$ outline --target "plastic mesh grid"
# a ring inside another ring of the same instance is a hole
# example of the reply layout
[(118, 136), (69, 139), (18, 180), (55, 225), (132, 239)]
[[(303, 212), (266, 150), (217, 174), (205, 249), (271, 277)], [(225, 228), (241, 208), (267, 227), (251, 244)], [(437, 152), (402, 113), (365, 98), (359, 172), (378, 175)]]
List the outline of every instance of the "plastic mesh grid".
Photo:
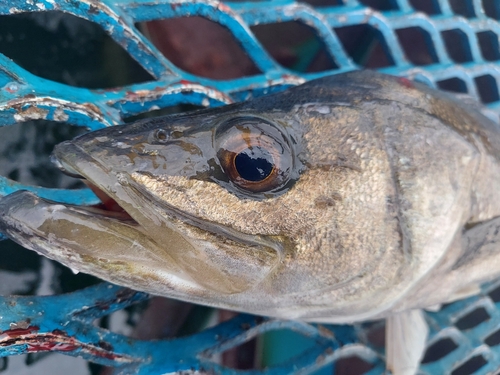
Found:
[[(377, 66), (378, 70), (390, 74), (407, 76), (438, 87), (464, 92), (482, 101), (500, 115), (500, 51), (500, 3), (494, 0), (436, 0), (425, 2), (415, 0), (365, 1), (350, 0), (322, 2), (317, 6), (281, 0), (225, 3), (214, 1), (136, 1), (130, 0), (100, 1), (12, 1), (0, 3), (0, 14), (6, 15), (27, 12), (63, 11), (96, 23), (118, 43), (152, 76), (155, 80), (110, 90), (92, 90), (65, 85), (35, 76), (0, 54), (0, 125), (9, 125), (33, 119), (47, 119), (96, 129), (122, 123), (126, 118), (140, 113), (181, 103), (209, 106), (215, 106), (257, 96), (327, 74), (336, 74), (370, 65), (353, 55), (344, 35), (360, 27), (370, 30), (386, 55), (385, 61)], [(261, 73), (225, 81), (203, 78), (183, 71), (170, 62), (137, 28), (137, 22), (199, 15), (226, 27), (236, 39)], [(500, 299), (494, 285), (484, 287), (482, 295), (449, 305), (439, 312), (427, 314), (431, 329), (429, 346), (435, 348), (438, 342), (452, 343), (452, 350), (435, 360), (423, 365), (422, 372), (432, 374), (487, 374), (499, 367), (500, 317), (497, 306)], [(334, 63), (331, 70), (312, 73), (300, 73), (283, 67), (273, 59), (252, 32), (251, 26), (288, 22), (297, 21), (312, 28)], [(343, 357), (355, 355), (376, 366), (368, 373), (373, 374), (382, 372), (383, 364), (377, 348), (366, 342), (368, 327), (364, 325), (334, 327), (335, 338), (325, 338), (321, 331), (311, 326), (299, 324), (308, 334), (318, 338), (320, 343), (314, 353), (306, 353), (298, 363), (310, 370)], [(192, 344), (189, 349), (166, 361), (158, 350), (153, 350), (150, 362), (134, 362), (134, 371), (153, 374), (169, 371), (207, 368), (202, 355), (210, 347), (223, 345), (225, 337), (246, 336), (255, 327), (265, 327), (265, 323), (256, 322), (235, 330), (236, 326), (215, 328), (218, 336), (206, 334), (196, 338), (201, 344)], [(73, 191), (26, 186), (2, 177), (0, 181), (0, 194), (4, 195), (20, 189), (29, 189), (48, 199), (75, 204), (94, 204), (98, 200), (89, 190)], [(31, 350), (29, 344), (5, 343), (6, 332), (13, 327), (8, 324), (34, 312), (27, 308), (14, 311), (1, 307), (0, 334), (0, 355), (4, 356)], [(32, 334), (52, 332), (61, 321), (82, 319), (63, 315), (54, 308), (46, 307), (48, 318), (29, 325), (38, 327)], [(90, 360), (123, 367), (123, 363), (88, 350), (83, 354)], [(118, 345), (125, 339), (114, 335), (108, 339), (120, 353), (131, 355), (131, 348)], [(58, 303), (71, 305), (76, 310), (82, 305), (76, 294), (74, 298), (61, 296)], [(50, 345), (39, 350), (58, 350), (73, 355), (82, 354), (83, 347), (76, 351)], [(93, 327), (81, 340), (92, 346)], [(417, 54), (408, 39), (423, 41), (418, 46), (422, 53)], [(95, 301), (102, 300), (104, 289), (95, 289)], [(281, 367), (267, 372), (288, 373), (292, 368)], [(476, 316), (475, 323), (468, 322), (467, 316), (476, 312)], [(318, 353), (323, 353), (322, 361), (316, 362)], [(83, 331), (81, 326), (70, 335)], [(223, 372), (238, 371), (218, 368)]]

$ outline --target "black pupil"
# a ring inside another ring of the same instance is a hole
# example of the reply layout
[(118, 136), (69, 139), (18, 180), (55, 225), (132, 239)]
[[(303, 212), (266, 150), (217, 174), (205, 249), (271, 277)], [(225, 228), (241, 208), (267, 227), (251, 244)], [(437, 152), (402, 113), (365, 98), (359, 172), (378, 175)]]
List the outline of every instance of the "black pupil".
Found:
[(273, 171), (273, 166), (271, 157), (265, 151), (258, 147), (248, 149), (243, 152), (238, 154), (235, 158), (235, 166), (240, 176), (244, 179), (248, 181), (258, 182), (263, 180)]

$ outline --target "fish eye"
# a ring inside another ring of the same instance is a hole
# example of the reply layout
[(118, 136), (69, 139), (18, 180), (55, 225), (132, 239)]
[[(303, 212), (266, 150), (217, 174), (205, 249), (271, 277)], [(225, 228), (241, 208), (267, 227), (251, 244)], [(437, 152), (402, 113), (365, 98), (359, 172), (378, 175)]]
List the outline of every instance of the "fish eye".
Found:
[(222, 131), (216, 135), (218, 147), (217, 156), (224, 172), (232, 183), (241, 189), (251, 192), (259, 193), (276, 190), (283, 186), (288, 181), (293, 162), (291, 148), (282, 133), (274, 126), (259, 118), (240, 118), (231, 120), (222, 127)]

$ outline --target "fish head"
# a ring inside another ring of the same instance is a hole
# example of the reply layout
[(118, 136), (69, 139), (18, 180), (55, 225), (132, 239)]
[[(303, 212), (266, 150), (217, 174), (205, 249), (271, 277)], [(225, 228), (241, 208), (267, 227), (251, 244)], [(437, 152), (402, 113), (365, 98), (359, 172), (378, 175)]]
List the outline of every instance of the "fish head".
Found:
[(64, 169), (82, 176), (115, 200), (152, 240), (164, 248), (175, 265), (190, 275), (189, 279), (202, 287), (221, 293), (232, 294), (251, 288), (263, 280), (279, 264), (282, 248), (279, 239), (272, 238), (277, 223), (263, 220), (258, 224), (244, 213), (252, 202), (255, 215), (267, 200), (284, 193), (299, 175), (300, 163), (288, 132), (277, 122), (248, 114), (243, 114), (237, 110), (222, 117), (201, 113), (197, 116), (180, 116), (157, 122), (146, 121), (122, 128), (108, 128), (98, 134), (93, 133), (75, 140), (61, 144), (56, 149), (54, 155)]
[(74, 269), (93, 274), (107, 280), (151, 293), (219, 307), (267, 315), (314, 320), (335, 317), (334, 321), (352, 321), (385, 308), (399, 291), (397, 285), (412, 272), (403, 251), (390, 165), (384, 146), (372, 126), (373, 112), (354, 104), (365, 91), (360, 82), (359, 95), (347, 100), (344, 83), (340, 80), (337, 86), (306, 85), (269, 97), (189, 114), (162, 117), (95, 131), (58, 145), (53, 153), (58, 164), (67, 173), (82, 177), (116, 202), (125, 214), (92, 208), (66, 206), (45, 201), (28, 192), (20, 192), (2, 199), (1, 229), (9, 236), (29, 247)]

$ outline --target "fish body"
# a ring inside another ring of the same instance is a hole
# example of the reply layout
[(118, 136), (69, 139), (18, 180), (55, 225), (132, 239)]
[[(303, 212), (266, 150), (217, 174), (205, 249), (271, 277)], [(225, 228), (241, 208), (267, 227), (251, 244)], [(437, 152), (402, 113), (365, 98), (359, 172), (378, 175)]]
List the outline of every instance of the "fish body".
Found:
[(54, 154), (63, 170), (85, 178), (111, 198), (127, 213), (111, 212), (95, 208), (67, 206), (42, 199), (29, 192), (18, 192), (0, 199), (0, 229), (12, 239), (67, 266), (134, 289), (196, 303), (274, 317), (331, 323), (348, 323), (391, 316), (408, 310), (424, 308), (475, 293), (479, 284), (500, 275), (500, 257), (496, 256), (500, 242), (500, 128), (473, 106), (415, 82), (367, 71), (348, 73), (315, 80), (283, 92), (224, 107), (152, 119), (89, 133), (57, 146)]

